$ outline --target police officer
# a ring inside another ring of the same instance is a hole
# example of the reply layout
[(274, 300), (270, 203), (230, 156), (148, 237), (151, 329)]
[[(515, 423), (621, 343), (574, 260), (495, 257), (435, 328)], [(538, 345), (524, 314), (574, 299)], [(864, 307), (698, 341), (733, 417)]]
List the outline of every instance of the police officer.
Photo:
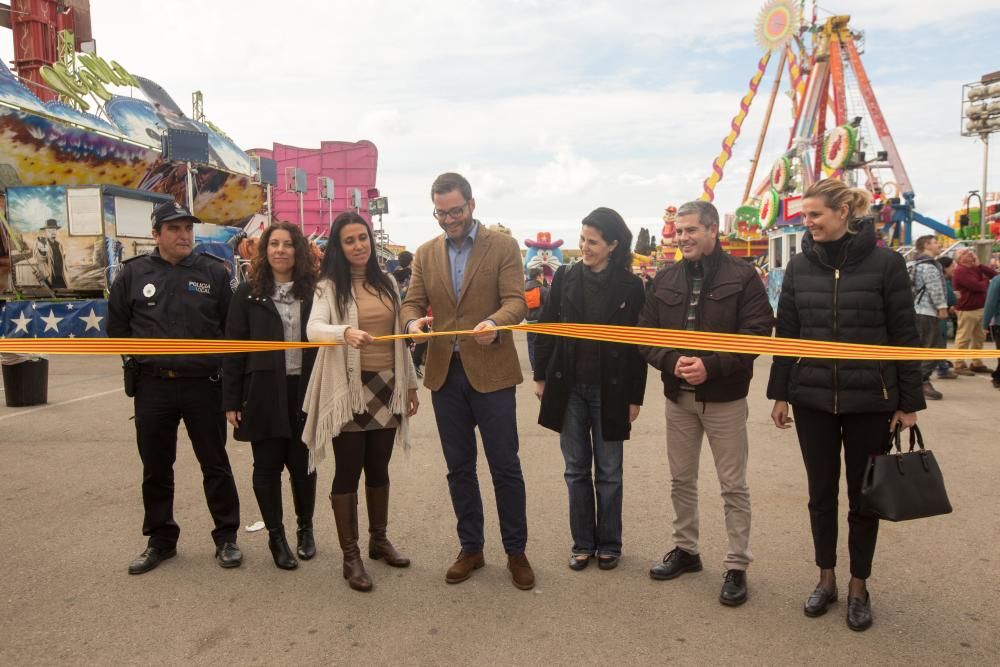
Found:
[[(178, 424), (182, 418), (202, 470), (205, 495), (215, 524), (212, 536), (216, 546), (215, 557), (223, 568), (239, 567), (243, 556), (236, 543), (239, 520), (239, 498), (225, 447), (227, 432), (221, 402), (220, 357), (208, 355), (135, 356), (134, 410), (138, 447), (143, 466), (142, 490), (144, 509), (143, 534), (148, 537), (148, 546), (128, 567), (129, 574), (143, 574), (175, 555), (180, 529), (173, 517), (174, 474)], [(159, 204), (152, 214), (153, 237), (158, 247), (151, 253), (126, 260), (110, 291), (108, 333), (110, 337), (217, 339), (223, 337), (225, 319), (232, 295), (228, 272), (220, 259), (207, 254), (193, 254), (193, 224), (200, 221), (184, 207), (172, 201)]]

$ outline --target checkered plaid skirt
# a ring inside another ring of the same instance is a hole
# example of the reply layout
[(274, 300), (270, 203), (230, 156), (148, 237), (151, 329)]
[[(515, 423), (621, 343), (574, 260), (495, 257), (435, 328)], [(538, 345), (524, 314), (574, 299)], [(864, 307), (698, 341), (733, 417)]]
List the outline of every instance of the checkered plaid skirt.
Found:
[(394, 370), (389, 369), (380, 371), (362, 371), (361, 374), (366, 412), (355, 415), (353, 420), (343, 426), (342, 431), (351, 432), (374, 430), (390, 428), (398, 428), (400, 424), (400, 415), (394, 414), (389, 409), (395, 385)]

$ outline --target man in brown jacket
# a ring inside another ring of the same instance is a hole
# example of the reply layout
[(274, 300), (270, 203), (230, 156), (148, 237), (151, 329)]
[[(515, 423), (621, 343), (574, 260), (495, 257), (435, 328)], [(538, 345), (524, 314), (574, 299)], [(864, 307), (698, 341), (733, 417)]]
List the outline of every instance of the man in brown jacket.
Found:
[[(650, 576), (661, 581), (703, 569), (698, 548), (699, 522), (697, 496), (698, 470), (703, 435), (707, 435), (721, 487), (730, 549), (724, 561), (726, 572), (719, 602), (734, 607), (747, 600), (746, 570), (752, 559), (749, 547), (750, 523), (750, 500), (746, 477), (748, 453), (747, 420), (748, 408), (746, 400), (756, 355), (640, 347), (640, 351), (662, 374), (666, 404), (666, 436), (674, 514), (673, 533), (675, 548), (650, 570)], [(683, 260), (659, 272), (648, 292), (638, 325), (644, 327), (770, 336), (774, 317), (764, 288), (753, 266), (722, 251), (718, 241), (719, 216), (714, 206), (702, 200), (684, 204), (677, 211), (676, 236)]]
[[(473, 217), (475, 205), (469, 182), (459, 174), (445, 172), (431, 186), (434, 215), (445, 234), (422, 245), (416, 252), (408, 291), (400, 315), (410, 333), (419, 333), (432, 323), (440, 331), (474, 330), (473, 336), (442, 336), (429, 339), (424, 384), (432, 393), (432, 401), (448, 472), (449, 485), (462, 550), (446, 575), (447, 583), (460, 583), (484, 565), (483, 507), (476, 470), (477, 449), (475, 429), (478, 425), (494, 486), (502, 537), (514, 585), (523, 591), (534, 587), (534, 574), (524, 553), (527, 539), (525, 488), (519, 459), (516, 420), (515, 386), (523, 380), (511, 333), (494, 327), (521, 323), (526, 313), (521, 256), (516, 241), (509, 236), (488, 230)], [(429, 307), (434, 317), (427, 317)]]

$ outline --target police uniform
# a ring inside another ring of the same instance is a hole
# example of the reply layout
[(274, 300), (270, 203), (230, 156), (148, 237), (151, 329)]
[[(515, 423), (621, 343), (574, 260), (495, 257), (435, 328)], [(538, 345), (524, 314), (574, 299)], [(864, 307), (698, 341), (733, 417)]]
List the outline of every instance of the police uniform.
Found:
[[(143, 466), (142, 494), (145, 512), (143, 530), (156, 562), (135, 564), (150, 552), (149, 548), (128, 570), (134, 574), (144, 572), (173, 555), (180, 530), (173, 517), (174, 473), (178, 423), (182, 418), (203, 473), (206, 499), (215, 524), (212, 534), (222, 566), (238, 566), (242, 557), (235, 545), (239, 524), (239, 499), (225, 446), (227, 431), (221, 400), (221, 357), (214, 355), (171, 355), (167, 356), (137, 356), (138, 368), (134, 399), (135, 419), (138, 447)], [(109, 299), (108, 333), (110, 337), (216, 339), (224, 338), (225, 319), (233, 293), (223, 260), (210, 255), (192, 253), (175, 264), (165, 261), (156, 249), (152, 254), (127, 259), (112, 286)], [(196, 218), (182, 206), (170, 201), (154, 209), (153, 224)]]

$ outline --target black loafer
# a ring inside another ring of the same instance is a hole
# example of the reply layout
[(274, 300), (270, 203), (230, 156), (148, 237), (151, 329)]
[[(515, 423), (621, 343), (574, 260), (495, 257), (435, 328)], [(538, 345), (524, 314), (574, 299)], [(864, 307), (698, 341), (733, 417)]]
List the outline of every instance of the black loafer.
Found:
[(679, 548), (675, 548), (664, 556), (662, 562), (653, 566), (649, 572), (651, 578), (658, 580), (667, 580), (675, 578), (687, 572), (696, 572), (704, 569), (699, 555), (689, 553)]
[(610, 570), (614, 569), (618, 566), (620, 558), (619, 556), (609, 555), (603, 555), (598, 557), (598, 567), (602, 570)]
[(131, 576), (145, 573), (156, 568), (163, 561), (176, 556), (176, 548), (163, 549), (156, 547), (148, 547), (128, 565), (128, 572)]
[(865, 598), (853, 597), (848, 597), (847, 625), (851, 630), (860, 632), (868, 629), (873, 624), (873, 617), (871, 607), (870, 596), (866, 591)]
[(571, 570), (580, 571), (587, 568), (592, 557), (588, 555), (579, 555), (575, 554), (570, 557), (568, 565)]
[(815, 590), (810, 594), (805, 603), (803, 608), (804, 614), (808, 617), (819, 617), (826, 613), (830, 605), (837, 601), (838, 594), (836, 588), (832, 591), (828, 591), (821, 586), (817, 586)]
[(748, 594), (746, 571), (731, 569), (726, 571), (724, 581), (719, 598), (720, 603), (727, 606), (739, 606), (746, 602)]
[(241, 551), (235, 542), (227, 542), (217, 546), (215, 556), (218, 561), (220, 566), (224, 568), (232, 568), (239, 567), (242, 562), (243, 556)]

